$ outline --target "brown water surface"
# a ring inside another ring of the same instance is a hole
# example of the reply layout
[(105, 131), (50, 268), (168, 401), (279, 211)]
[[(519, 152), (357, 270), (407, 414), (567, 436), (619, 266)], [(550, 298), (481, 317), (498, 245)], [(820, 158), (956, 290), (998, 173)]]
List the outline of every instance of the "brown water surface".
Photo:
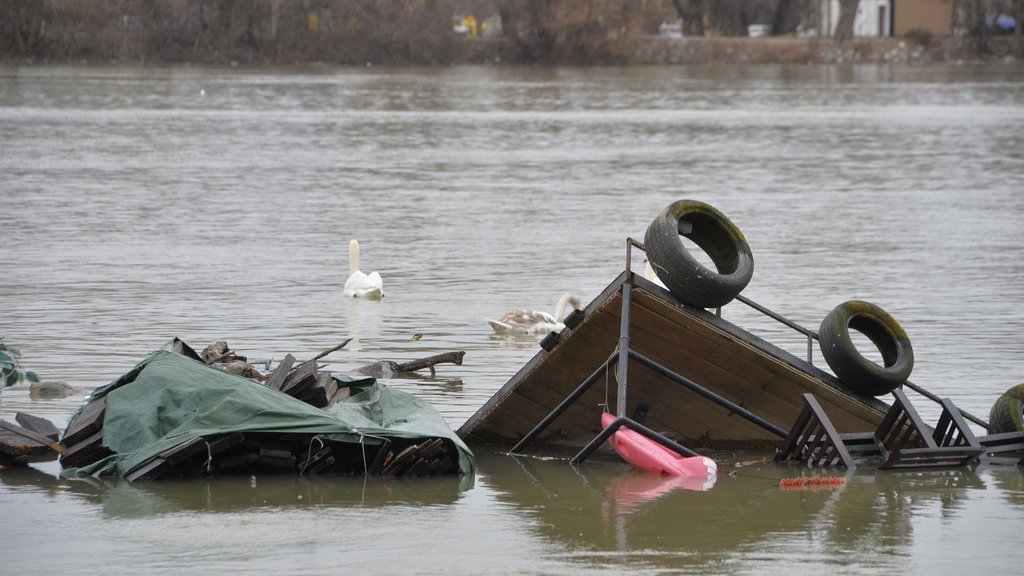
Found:
[[(672, 199), (695, 198), (716, 205), (742, 229), (754, 252), (755, 275), (744, 294), (813, 330), (830, 309), (849, 298), (870, 300), (890, 312), (909, 333), (917, 356), (912, 380), (983, 418), (999, 393), (1024, 380), (1024, 70), (1020, 65), (889, 67), (366, 68), (0, 67), (0, 336), (24, 349), (26, 367), (84, 390), (64, 400), (34, 400), (22, 385), (0, 394), (0, 418), (25, 410), (64, 424), (90, 389), (108, 383), (175, 335), (200, 348), (219, 338), (254, 359), (308, 356), (352, 336), (352, 345), (328, 358), (340, 372), (382, 359), (402, 361), (450, 350), (466, 350), (463, 366), (443, 366), (436, 375), (385, 381), (431, 401), (454, 428), (463, 423), (538, 350), (537, 340), (495, 337), (485, 321), (518, 306), (552, 309), (563, 291), (591, 300), (622, 270), (625, 236), (640, 238), (653, 216)], [(732, 465), (761, 456), (717, 454), (723, 472), (708, 491), (643, 477), (614, 462), (595, 461), (578, 470), (561, 461), (511, 458), (481, 447), (476, 478), (407, 481), (353, 478), (246, 477), (142, 484), (61, 480), (56, 463), (0, 472), (0, 512), (5, 528), (4, 574), (272, 571), (278, 573), (539, 573), (930, 574), (966, 570), (1010, 575), (1023, 563), (1024, 475), (1013, 461), (988, 463), (974, 470), (897, 474), (859, 468), (839, 491), (780, 491), (778, 480), (800, 472), (768, 464)], [(362, 269), (381, 271), (387, 295), (382, 303), (344, 300), (348, 239), (362, 241)], [(802, 336), (733, 303), (723, 316), (796, 355), (807, 353)], [(934, 404), (915, 400), (926, 421), (939, 417)]]

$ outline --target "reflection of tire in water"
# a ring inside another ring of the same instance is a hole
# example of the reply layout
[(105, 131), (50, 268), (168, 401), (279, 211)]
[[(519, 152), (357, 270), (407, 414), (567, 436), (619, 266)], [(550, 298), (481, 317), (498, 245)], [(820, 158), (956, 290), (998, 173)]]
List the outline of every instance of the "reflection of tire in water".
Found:
[(1009, 389), (999, 397), (993, 405), (990, 412), (988, 433), (992, 434), (1024, 431), (1024, 383)]
[[(738, 228), (723, 214), (709, 205), (694, 200), (680, 200), (669, 205), (658, 214), (647, 229), (644, 241), (648, 258), (658, 277), (673, 295), (689, 305), (706, 308), (719, 307), (729, 302), (745, 288), (753, 275), (753, 258), (747, 241)], [(697, 261), (684, 245), (681, 236), (685, 236), (703, 250), (713, 260), (716, 270), (710, 270)]]
[[(889, 393), (908, 378), (912, 370), (914, 358), (912, 346), (906, 333), (890, 315), (876, 305), (861, 301), (848, 301), (836, 307), (823, 319), (818, 333), (821, 350), (826, 362), (840, 380), (857, 393), (874, 396)], [(882, 355), (883, 365), (878, 364), (860, 354), (850, 337), (851, 328), (867, 336)]]

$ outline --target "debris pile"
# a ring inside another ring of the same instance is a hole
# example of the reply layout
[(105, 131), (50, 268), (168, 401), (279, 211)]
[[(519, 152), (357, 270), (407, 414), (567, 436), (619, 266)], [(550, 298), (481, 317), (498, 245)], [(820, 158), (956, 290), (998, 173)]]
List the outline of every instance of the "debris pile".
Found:
[(49, 420), (21, 412), (17, 412), (16, 418), (17, 425), (0, 419), (0, 467), (23, 465), (33, 462), (52, 461), (67, 450), (57, 442), (60, 432)]
[(331, 441), (323, 435), (238, 432), (208, 438), (196, 437), (162, 453), (147, 464), (136, 469), (125, 476), (128, 481), (149, 480), (225, 474), (268, 472), (295, 473), (302, 475), (336, 474), (347, 475), (369, 475), (389, 477), (418, 477), (458, 473), (457, 458), (453, 461), (450, 448), (442, 438), (433, 438), (417, 444), (386, 439), (378, 446)]
[[(7, 430), (14, 424), (2, 423), (12, 442), (0, 434), (0, 464), (15, 464), (55, 458), (59, 451), (61, 466), (73, 474), (117, 473), (129, 481), (195, 477), (204, 475), (268, 473), (374, 475), (389, 477), (419, 477), (472, 471), (472, 454), (429, 405), (406, 393), (377, 384), (373, 377), (353, 378), (321, 370), (317, 360), (344, 346), (348, 341), (300, 363), (290, 353), (265, 376), (220, 341), (197, 355), (186, 343), (175, 340), (111, 384), (97, 390), (72, 419), (58, 445), (59, 432), (51, 423), (52, 435), (32, 440), (33, 430), (16, 434)], [(412, 364), (432, 367), (434, 358)], [(444, 357), (461, 362), (461, 352)], [(31, 455), (17, 446), (32, 444)], [(246, 375), (257, 385), (239, 378)], [(26, 454), (8, 454), (20, 450)]]

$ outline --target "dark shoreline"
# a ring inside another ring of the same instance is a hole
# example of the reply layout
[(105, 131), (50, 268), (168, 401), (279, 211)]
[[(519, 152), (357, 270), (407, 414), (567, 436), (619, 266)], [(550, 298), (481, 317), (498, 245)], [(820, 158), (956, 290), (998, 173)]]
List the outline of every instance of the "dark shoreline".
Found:
[[(632, 57), (623, 61), (588, 61), (585, 65), (691, 65), (714, 64), (850, 64), (879, 63), (923, 65), (941, 63), (965, 64), (991, 62), (1024, 63), (1024, 47), (1018, 49), (1012, 36), (989, 37), (983, 44), (970, 37), (947, 37), (920, 43), (903, 38), (860, 38), (844, 42), (818, 38), (776, 37), (753, 38), (739, 37), (669, 38), (652, 37), (640, 40)], [(197, 54), (190, 58), (147, 58), (135, 59), (87, 56), (83, 55), (22, 57), (0, 53), (0, 63), (7, 65), (101, 64), (128, 65), (161, 64), (226, 65), (360, 65), (343, 59), (305, 59), (279, 55), (273, 58), (220, 54)], [(443, 61), (411, 62), (404, 58), (368, 60), (364, 65), (526, 65), (538, 64), (517, 58), (510, 43), (503, 40), (467, 40), (455, 42), (448, 58)], [(579, 62), (556, 62), (543, 62), (547, 65), (579, 65)]]

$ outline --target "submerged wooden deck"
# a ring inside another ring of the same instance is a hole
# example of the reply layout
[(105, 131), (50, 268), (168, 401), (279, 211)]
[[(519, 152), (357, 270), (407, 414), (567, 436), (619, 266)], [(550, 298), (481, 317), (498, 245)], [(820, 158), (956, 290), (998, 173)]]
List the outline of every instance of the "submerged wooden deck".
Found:
[[(827, 373), (707, 311), (681, 303), (666, 290), (638, 276), (623, 271), (586, 309), (583, 323), (562, 332), (560, 343), (549, 352), (542, 350), (458, 430), (459, 435), (469, 443), (513, 445), (525, 436), (577, 387), (606, 362), (618, 346), (622, 311), (622, 286), (632, 281), (629, 348), (787, 431), (801, 412), (804, 393), (813, 393), (841, 433), (876, 431), (889, 406), (875, 398), (857, 395)], [(783, 438), (633, 360), (628, 365), (627, 417), (641, 404), (648, 406), (645, 425), (687, 446), (725, 449), (780, 446)], [(609, 411), (616, 412), (617, 383), (613, 367), (534, 440), (533, 445), (555, 442), (584, 443), (601, 431), (600, 417), (606, 403)]]

